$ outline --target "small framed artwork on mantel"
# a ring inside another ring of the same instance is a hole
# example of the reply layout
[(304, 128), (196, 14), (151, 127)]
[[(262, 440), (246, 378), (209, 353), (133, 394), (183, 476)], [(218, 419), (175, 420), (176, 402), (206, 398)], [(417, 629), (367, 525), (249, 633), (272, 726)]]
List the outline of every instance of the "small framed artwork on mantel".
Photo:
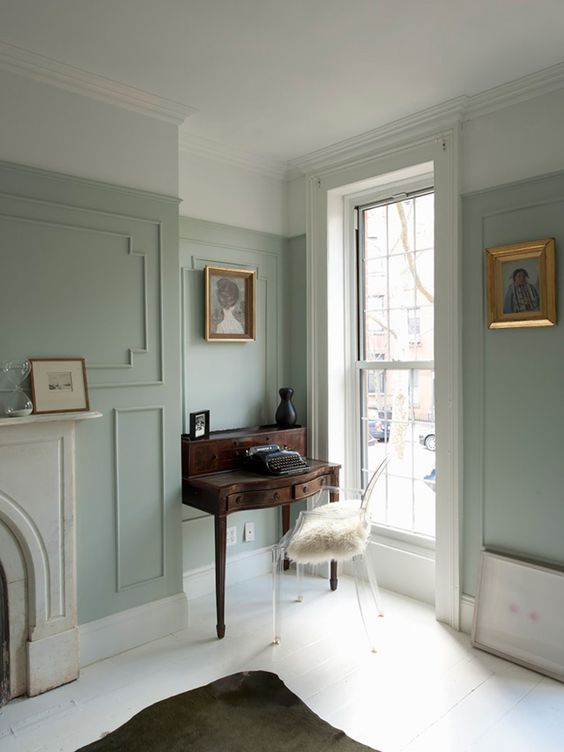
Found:
[(42, 359), (31, 358), (31, 379), (33, 410), (35, 414), (89, 411), (89, 404), (85, 362), (84, 358)]
[(208, 409), (201, 411), (190, 413), (189, 420), (189, 436), (191, 440), (205, 439), (209, 437), (210, 419), (210, 413)]

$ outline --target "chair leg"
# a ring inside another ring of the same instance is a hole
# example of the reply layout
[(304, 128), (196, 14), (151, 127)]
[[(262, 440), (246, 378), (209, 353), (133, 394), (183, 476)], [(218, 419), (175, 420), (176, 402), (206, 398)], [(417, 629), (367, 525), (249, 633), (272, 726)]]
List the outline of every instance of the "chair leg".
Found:
[(281, 636), (281, 579), (283, 574), (285, 551), (283, 547), (274, 545), (272, 549), (272, 583), (273, 605), (273, 644), (280, 644)]
[(371, 567), (367, 566), (365, 555), (358, 555), (353, 560), (357, 597), (363, 623), (372, 652), (377, 652), (377, 619), (384, 614), (382, 602), (375, 575)]
[(296, 575), (297, 597), (297, 602), (303, 602), (304, 598), (303, 597), (303, 577), (304, 565), (296, 562)]

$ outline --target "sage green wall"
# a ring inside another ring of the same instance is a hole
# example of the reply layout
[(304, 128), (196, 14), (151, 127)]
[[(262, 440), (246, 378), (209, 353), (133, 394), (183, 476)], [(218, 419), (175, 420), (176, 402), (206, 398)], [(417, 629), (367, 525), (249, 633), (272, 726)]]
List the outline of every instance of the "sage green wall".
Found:
[(180, 414), (179, 304), (178, 283), (178, 208), (177, 199), (0, 162), (0, 361), (33, 357), (86, 357), (91, 409), (101, 411), (104, 417), (76, 425), (77, 550), (79, 623), (83, 623), (181, 591)]
[(564, 425), (563, 375), (564, 363), (564, 330), (561, 324), (553, 327), (488, 330), (486, 322), (484, 248), (546, 237), (556, 237), (557, 269), (557, 296), (562, 302), (564, 286), (564, 172), (467, 195), (463, 199), (464, 239), (463, 264), (464, 453), (463, 566), (463, 591), (474, 595), (479, 554), (482, 546), (540, 560), (564, 564), (564, 503), (563, 499), (564, 471), (561, 448)]
[[(305, 254), (305, 242), (289, 241), (279, 236), (190, 218), (180, 217), (180, 250), (184, 377), (184, 421), (188, 431), (188, 413), (209, 408), (212, 430), (273, 423), (281, 386), (295, 386), (298, 411), (305, 421)], [(203, 337), (204, 327), (203, 270), (207, 264), (255, 270), (257, 274), (256, 341), (239, 343), (206, 342)], [(258, 510), (230, 516), (229, 524), (237, 527), (237, 545), (228, 548), (228, 557), (272, 544), (279, 535), (279, 510)], [(189, 507), (184, 508), (184, 571), (208, 565), (213, 561), (213, 522), (211, 517)], [(245, 521), (255, 521), (256, 538), (254, 542), (242, 543), (242, 532)]]

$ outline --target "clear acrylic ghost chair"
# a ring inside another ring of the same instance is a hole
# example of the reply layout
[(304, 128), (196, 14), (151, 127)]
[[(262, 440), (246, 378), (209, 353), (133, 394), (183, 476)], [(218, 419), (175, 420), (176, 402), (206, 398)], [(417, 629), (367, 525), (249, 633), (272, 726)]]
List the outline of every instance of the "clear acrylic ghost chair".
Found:
[[(374, 568), (367, 565), (365, 554), (370, 531), (370, 505), (376, 485), (388, 462), (388, 457), (378, 466), (365, 490), (325, 487), (319, 492), (315, 508), (300, 513), (295, 524), (272, 549), (273, 563), (273, 642), (279, 645), (281, 638), (281, 582), (286, 558), (296, 563), (297, 601), (303, 600), (302, 589), (302, 573), (304, 564), (316, 564), (333, 561), (342, 562), (352, 560), (353, 564), (357, 597), (364, 626), (372, 650), (376, 652), (376, 616), (383, 616), (383, 608)], [(329, 502), (332, 494), (338, 494), (338, 502)]]

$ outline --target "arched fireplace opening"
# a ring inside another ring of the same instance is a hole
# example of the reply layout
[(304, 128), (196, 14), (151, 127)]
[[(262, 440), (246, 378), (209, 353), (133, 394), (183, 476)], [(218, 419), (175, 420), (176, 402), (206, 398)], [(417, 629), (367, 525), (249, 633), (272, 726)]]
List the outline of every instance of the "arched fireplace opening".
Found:
[(6, 577), (3, 568), (0, 563), (0, 707), (8, 702), (10, 698), (10, 670), (9, 647), (9, 627), (8, 604), (8, 593)]

